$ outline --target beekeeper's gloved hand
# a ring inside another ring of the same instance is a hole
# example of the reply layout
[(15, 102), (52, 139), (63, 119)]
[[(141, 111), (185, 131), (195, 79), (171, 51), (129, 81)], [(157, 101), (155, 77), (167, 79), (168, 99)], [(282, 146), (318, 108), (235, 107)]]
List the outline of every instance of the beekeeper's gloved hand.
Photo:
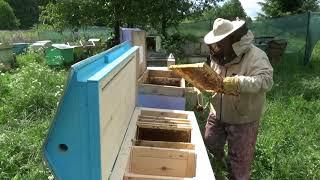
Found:
[(225, 94), (231, 94), (238, 95), (240, 92), (240, 81), (238, 77), (236, 76), (232, 77), (228, 77), (224, 78), (223, 83), (223, 89)]

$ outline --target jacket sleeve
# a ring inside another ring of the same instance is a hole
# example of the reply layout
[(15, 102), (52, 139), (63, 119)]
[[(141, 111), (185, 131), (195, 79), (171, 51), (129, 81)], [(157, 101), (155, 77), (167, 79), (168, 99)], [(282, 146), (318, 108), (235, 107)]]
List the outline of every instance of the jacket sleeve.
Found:
[(248, 76), (238, 76), (238, 77), (240, 81), (240, 93), (254, 93), (265, 92), (270, 91), (273, 85), (273, 69), (266, 55), (262, 55), (255, 58), (255, 60), (251, 63), (250, 64)]

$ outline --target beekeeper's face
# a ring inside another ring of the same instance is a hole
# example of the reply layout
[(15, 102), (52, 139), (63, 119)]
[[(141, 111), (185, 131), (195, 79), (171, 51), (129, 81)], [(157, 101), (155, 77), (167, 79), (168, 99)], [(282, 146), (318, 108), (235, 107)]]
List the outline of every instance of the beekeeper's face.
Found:
[(233, 50), (232, 45), (233, 44), (231, 36), (227, 36), (227, 37), (216, 43), (212, 44), (209, 45), (210, 53), (217, 61), (218, 59), (218, 63), (223, 65), (233, 60), (234, 54)]

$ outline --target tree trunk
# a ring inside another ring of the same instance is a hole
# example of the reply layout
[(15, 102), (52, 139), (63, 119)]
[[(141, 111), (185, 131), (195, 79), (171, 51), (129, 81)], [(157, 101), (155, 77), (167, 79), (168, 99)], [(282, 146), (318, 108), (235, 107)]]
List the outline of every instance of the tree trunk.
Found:
[(118, 45), (120, 42), (120, 22), (116, 20), (114, 27), (115, 35), (113, 45)]

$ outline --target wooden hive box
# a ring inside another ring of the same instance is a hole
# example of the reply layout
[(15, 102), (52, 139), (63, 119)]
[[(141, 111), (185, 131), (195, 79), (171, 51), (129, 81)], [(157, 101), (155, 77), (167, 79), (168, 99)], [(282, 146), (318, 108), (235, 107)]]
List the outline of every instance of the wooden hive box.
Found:
[(178, 76), (173, 72), (167, 68), (167, 64), (165, 67), (146, 67), (146, 33), (142, 30), (135, 28), (122, 28), (120, 32), (122, 42), (129, 41), (134, 45), (139, 47), (139, 52), (137, 76), (138, 77), (139, 87), (138, 91), (139, 93), (137, 102), (138, 106), (145, 107), (153, 108), (174, 109), (184, 110), (186, 102), (185, 91), (185, 83), (184, 79)]
[(184, 110), (186, 102), (185, 91), (185, 80), (172, 71), (165, 67), (148, 67), (142, 76), (138, 80), (139, 87), (138, 88), (138, 106), (145, 107), (154, 108), (173, 109)]
[[(162, 179), (214, 179), (214, 177), (198, 125), (194, 113), (186, 111), (145, 108), (136, 106), (138, 91), (137, 73), (138, 69), (137, 63), (139, 58), (138, 48), (127, 42), (107, 51), (73, 65), (69, 77), (64, 93), (44, 144), (43, 149), (45, 159), (55, 177), (60, 180), (67, 180), (71, 179), (84, 180), (90, 179), (94, 180), (107, 179), (117, 180), (126, 179)], [(167, 136), (160, 136), (162, 132), (167, 132)], [(151, 137), (149, 132), (154, 133)]]

